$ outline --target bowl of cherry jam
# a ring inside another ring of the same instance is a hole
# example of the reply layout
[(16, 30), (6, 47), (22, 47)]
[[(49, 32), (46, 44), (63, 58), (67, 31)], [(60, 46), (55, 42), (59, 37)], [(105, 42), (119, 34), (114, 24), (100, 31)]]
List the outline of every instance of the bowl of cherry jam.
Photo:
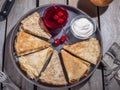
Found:
[(66, 9), (65, 8), (61, 6), (54, 5), (52, 6), (47, 8), (44, 13), (43, 18), (44, 23), (48, 29), (49, 28), (51, 30), (56, 30), (65, 26), (67, 22), (68, 17), (68, 13)]

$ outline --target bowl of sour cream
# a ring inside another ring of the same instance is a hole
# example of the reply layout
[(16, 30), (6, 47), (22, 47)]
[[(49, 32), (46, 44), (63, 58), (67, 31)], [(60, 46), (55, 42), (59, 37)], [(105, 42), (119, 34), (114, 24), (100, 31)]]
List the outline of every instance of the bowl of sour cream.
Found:
[(86, 39), (91, 38), (89, 37), (93, 35), (93, 32), (94, 34), (96, 30), (96, 26), (93, 20), (89, 17), (81, 15), (80, 15), (78, 16), (77, 16), (72, 20), (70, 25), (71, 31), (72, 34), (78, 39)]

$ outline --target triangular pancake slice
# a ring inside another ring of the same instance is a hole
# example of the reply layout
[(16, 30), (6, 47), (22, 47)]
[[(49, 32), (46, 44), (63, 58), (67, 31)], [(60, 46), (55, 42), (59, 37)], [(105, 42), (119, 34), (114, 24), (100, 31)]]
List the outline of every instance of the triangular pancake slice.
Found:
[(42, 69), (46, 61), (47, 59), (48, 61), (48, 59), (51, 55), (53, 51), (53, 49), (52, 48), (48, 48), (43, 50), (42, 50), (28, 55), (19, 57), (19, 63), (20, 67), (27, 75), (27, 77), (31, 78), (29, 79), (34, 79), (38, 76)]
[(44, 72), (43, 71), (40, 78), (41, 82), (54, 85), (66, 85), (67, 83), (66, 79), (65, 78), (64, 74), (60, 61), (57, 51), (54, 50), (53, 54), (49, 63)]
[(34, 51), (40, 50), (45, 48), (51, 46), (51, 44), (39, 38), (33, 36), (29, 34), (24, 32), (25, 31), (20, 31), (17, 36), (15, 40), (15, 50), (18, 56), (19, 56), (30, 53)]
[(21, 22), (22, 25), (21, 26), (22, 29), (32, 34), (42, 37), (49, 39), (51, 38), (51, 36), (48, 32), (47, 28), (45, 27), (43, 22), (40, 16), (36, 11), (35, 13), (34, 13), (23, 20)]
[(84, 41), (80, 42), (70, 45), (64, 45), (63, 48), (69, 52), (75, 55), (76, 56), (80, 57), (81, 58), (94, 64), (97, 64), (98, 61), (100, 56), (100, 46), (99, 41), (95, 38), (91, 38), (91, 39)]
[(83, 63), (82, 60), (73, 56), (67, 52), (63, 50), (61, 50), (61, 52), (63, 60), (64, 65), (67, 73), (68, 77), (70, 83), (74, 83), (78, 81), (83, 77), (86, 76), (86, 72), (87, 74), (90, 68), (90, 65), (89, 64), (85, 64), (88, 62), (85, 63), (85, 60)]

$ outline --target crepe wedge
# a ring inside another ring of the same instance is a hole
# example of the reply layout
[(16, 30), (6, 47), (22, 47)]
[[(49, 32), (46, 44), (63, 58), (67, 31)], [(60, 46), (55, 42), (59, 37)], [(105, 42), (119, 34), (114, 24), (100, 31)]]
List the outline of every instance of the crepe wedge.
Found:
[(23, 20), (21, 22), (21, 28), (25, 31), (35, 35), (49, 39), (51, 38), (51, 35), (49, 34), (47, 29), (44, 25), (42, 20), (40, 16), (36, 11), (35, 13), (34, 13)]
[(29, 34), (24, 32), (25, 31), (20, 31), (17, 36), (15, 40), (15, 49), (17, 56), (19, 56), (30, 53), (34, 51), (40, 50), (45, 48), (51, 46), (51, 44), (39, 38), (33, 36)]
[(64, 50), (61, 50), (62, 57), (65, 68), (67, 73), (68, 77), (70, 83), (75, 83), (75, 82), (80, 80), (82, 77), (86, 76), (86, 72), (87, 74), (90, 68), (90, 64), (86, 63), (88, 62), (83, 61), (80, 59), (75, 57)]
[(51, 55), (53, 51), (53, 49), (52, 48), (49, 48), (42, 50), (28, 55), (19, 57), (19, 63), (20, 67), (27, 75), (27, 77), (31, 78), (29, 79), (34, 79), (38, 76), (42, 69), (46, 61)]
[(58, 54), (56, 50), (55, 51), (54, 49), (53, 54), (49, 63), (44, 72), (43, 71), (40, 78), (41, 82), (54, 85), (66, 85), (67, 83), (67, 82), (64, 75), (60, 61)]
[(100, 53), (100, 45), (97, 39), (95, 38), (91, 38), (91, 39), (84, 41), (80, 42), (70, 45), (64, 45), (63, 48), (69, 52), (85, 60), (94, 64), (98, 64), (97, 63), (99, 59)]

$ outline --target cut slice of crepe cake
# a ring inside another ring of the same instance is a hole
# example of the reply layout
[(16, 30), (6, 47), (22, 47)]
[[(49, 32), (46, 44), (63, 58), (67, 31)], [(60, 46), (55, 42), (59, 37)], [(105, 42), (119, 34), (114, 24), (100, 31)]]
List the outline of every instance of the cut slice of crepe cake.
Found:
[(96, 38), (92, 38), (87, 40), (86, 41), (78, 42), (74, 44), (70, 45), (64, 45), (63, 48), (69, 52), (75, 55), (76, 56), (77, 56), (85, 60), (94, 64), (97, 64), (98, 61), (100, 56), (100, 46), (99, 42)]
[(38, 76), (42, 69), (44, 65), (48, 59), (51, 55), (53, 51), (53, 49), (49, 47), (49, 48), (36, 52), (28, 55), (19, 57), (19, 64), (21, 69), (26, 73), (29, 78), (34, 79)]
[(39, 14), (40, 13), (35, 12), (34, 13), (23, 20), (21, 22), (21, 28), (25, 31), (35, 35), (49, 39), (51, 38), (51, 36), (46, 27), (45, 27), (43, 22)]
[(67, 73), (68, 77), (70, 83), (74, 83), (78, 81), (83, 77), (86, 76), (86, 72), (87, 74), (90, 68), (89, 65), (84, 62), (80, 59), (75, 57), (69, 53), (64, 50), (61, 50), (62, 57), (65, 68)]
[(60, 59), (56, 50), (54, 50), (53, 54), (49, 63), (44, 72), (43, 71), (40, 78), (41, 82), (54, 85), (66, 85), (67, 83), (66, 79), (65, 78), (64, 74), (60, 61)]
[(41, 50), (50, 46), (52, 45), (49, 43), (48, 42), (36, 37), (24, 32), (25, 31), (20, 31), (17, 36), (15, 40), (15, 49), (17, 56), (19, 56), (30, 53), (36, 51)]

